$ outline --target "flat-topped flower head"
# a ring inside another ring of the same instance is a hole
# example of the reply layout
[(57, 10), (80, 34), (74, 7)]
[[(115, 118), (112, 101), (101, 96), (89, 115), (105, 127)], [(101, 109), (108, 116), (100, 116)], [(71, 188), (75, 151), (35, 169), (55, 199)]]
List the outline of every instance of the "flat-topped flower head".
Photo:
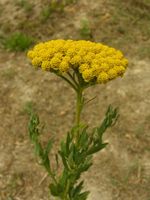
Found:
[(70, 40), (63, 40), (57, 39), (59, 40), (53, 40), (37, 44), (32, 50), (29, 50), (27, 55), (31, 60), (33, 66), (37, 68), (41, 68), (44, 70), (54, 72), (58, 72), (62, 74), (70, 72), (74, 70), (81, 75), (82, 79), (86, 82), (99, 83), (105, 83), (119, 76), (123, 76), (124, 73), (128, 64), (128, 60), (123, 56), (122, 52), (115, 49), (102, 44), (89, 41), (80, 40), (76, 41)]

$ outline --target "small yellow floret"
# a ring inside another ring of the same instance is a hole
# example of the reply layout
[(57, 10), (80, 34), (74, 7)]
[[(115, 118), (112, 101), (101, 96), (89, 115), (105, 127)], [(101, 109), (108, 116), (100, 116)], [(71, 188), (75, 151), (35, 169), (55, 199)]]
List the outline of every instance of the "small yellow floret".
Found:
[(29, 50), (27, 54), (27, 57), (31, 59), (33, 59), (35, 55), (34, 51), (30, 50)]
[(83, 62), (91, 64), (90, 63), (92, 62), (93, 58), (91, 55), (85, 55), (83, 58)]
[(121, 51), (117, 50), (116, 52), (116, 56), (115, 54), (116, 58), (120, 59), (123, 58), (123, 55)]
[(82, 76), (85, 82), (89, 82), (90, 81), (94, 78), (93, 71), (91, 69), (87, 69), (82, 72)]
[(113, 79), (117, 77), (117, 73), (115, 69), (111, 69), (107, 72), (109, 76), (109, 79)]
[(59, 67), (59, 63), (60, 65), (61, 61), (59, 58), (55, 57), (53, 57), (50, 62), (51, 68), (54, 69), (58, 69)]
[(81, 73), (90, 68), (88, 64), (82, 64), (81, 66), (80, 64), (79, 71)]
[(109, 79), (109, 77), (107, 73), (105, 72), (101, 72), (97, 78), (97, 83), (106, 83)]
[(63, 62), (64, 61), (68, 62), (72, 59), (68, 56), (64, 56), (63, 58)]
[(86, 51), (81, 47), (82, 48), (78, 51), (77, 55), (81, 57), (85, 56), (86, 55)]
[(125, 67), (127, 67), (128, 63), (128, 60), (125, 58), (124, 57), (121, 61), (121, 64)]
[(72, 65), (76, 65), (77, 63), (79, 66), (82, 61), (82, 58), (81, 57), (76, 55), (76, 56), (73, 57), (70, 61), (70, 62)]
[(50, 62), (51, 61), (43, 61), (41, 67), (43, 70), (49, 70), (51, 65)]
[(101, 66), (97, 64), (93, 64), (92, 66), (91, 64), (91, 68), (93, 72), (94, 76), (98, 76), (101, 71), (100, 67)]
[(69, 69), (69, 63), (66, 61), (62, 61), (59, 66), (59, 70), (62, 72), (67, 72)]
[(69, 48), (67, 51), (66, 55), (72, 57), (76, 55), (76, 52), (74, 48)]
[(40, 43), (36, 45), (35, 46), (33, 50), (36, 51), (37, 51), (43, 48), (44, 49), (45, 48), (45, 44), (41, 42), (42, 43)]
[(107, 72), (110, 68), (110, 66), (106, 63), (102, 63), (100, 66), (100, 70), (104, 72)]
[(34, 59), (33, 57), (32, 64), (32, 65), (36, 67), (40, 67), (42, 62), (42, 59), (39, 57), (35, 57)]
[(116, 71), (118, 75), (120, 75), (124, 74), (125, 70), (125, 67), (121, 66), (116, 66), (112, 69), (116, 69), (114, 70)]
[(55, 57), (59, 58), (60, 59), (64, 58), (63, 57), (63, 54), (58, 52), (59, 53), (55, 53)]

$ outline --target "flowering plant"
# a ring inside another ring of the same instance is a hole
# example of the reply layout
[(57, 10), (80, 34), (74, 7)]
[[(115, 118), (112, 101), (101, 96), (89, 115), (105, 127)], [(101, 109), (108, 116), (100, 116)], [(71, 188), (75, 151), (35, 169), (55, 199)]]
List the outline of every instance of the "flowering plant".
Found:
[[(87, 125), (81, 123), (81, 113), (85, 103), (84, 90), (89, 87), (96, 84), (106, 83), (111, 80), (123, 75), (126, 69), (128, 62), (121, 52), (115, 49), (102, 44), (82, 40), (78, 41), (68, 40), (52, 40), (47, 42), (37, 44), (33, 49), (28, 52), (28, 56), (31, 60), (32, 64), (35, 68), (41, 68), (46, 71), (52, 72), (66, 81), (73, 89), (77, 95), (76, 108), (75, 123), (72, 129), (67, 133), (66, 140), (61, 143), (59, 151), (56, 154), (56, 169), (52, 168), (49, 156), (52, 146), (52, 140), (50, 139), (46, 147), (42, 146), (39, 140), (39, 136), (40, 132), (39, 127), (39, 119), (37, 114), (31, 113), (29, 128), (30, 139), (34, 143), (37, 155), (41, 158), (42, 164), (45, 168), (50, 176), (52, 181), (49, 187), (52, 195), (61, 200), (86, 200), (89, 193), (89, 191), (82, 191), (84, 182), (79, 180), (82, 173), (88, 170), (92, 164), (92, 155), (105, 147), (108, 143), (103, 143), (102, 137), (107, 128), (115, 124), (118, 117), (117, 108), (109, 106), (101, 125), (95, 128), (89, 133)], [(62, 162), (61, 173), (58, 173), (58, 165), (60, 158)]]

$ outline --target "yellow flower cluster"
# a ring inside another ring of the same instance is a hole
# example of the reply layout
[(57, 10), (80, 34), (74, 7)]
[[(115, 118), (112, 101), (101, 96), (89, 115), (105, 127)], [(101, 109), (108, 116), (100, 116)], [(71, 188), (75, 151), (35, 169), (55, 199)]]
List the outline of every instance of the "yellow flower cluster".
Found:
[(77, 41), (69, 40), (52, 40), (47, 42), (37, 44), (33, 49), (29, 51), (27, 55), (32, 61), (32, 65), (36, 67), (40, 67), (44, 70), (52, 71), (57, 70), (62, 73), (67, 72), (72, 69), (77, 69), (82, 76), (85, 82), (95, 81), (95, 83), (106, 83), (106, 82), (124, 74), (129, 61), (125, 58), (121, 52), (115, 49), (102, 44), (88, 41), (81, 40)]

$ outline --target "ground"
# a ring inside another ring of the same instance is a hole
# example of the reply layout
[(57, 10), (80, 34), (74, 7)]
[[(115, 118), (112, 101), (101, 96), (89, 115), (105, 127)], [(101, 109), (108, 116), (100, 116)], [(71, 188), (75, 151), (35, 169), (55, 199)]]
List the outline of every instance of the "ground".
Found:
[[(30, 1), (32, 9), (28, 7), (20, 6), (17, 1), (2, 0), (0, 3), (1, 8), (0, 21), (1, 28), (0, 33), (0, 39), (2, 40), (13, 31), (21, 31), (35, 38), (36, 41), (59, 38), (63, 38), (80, 39), (84, 37), (97, 42), (102, 42), (115, 47), (123, 51), (129, 61), (129, 67), (124, 77), (115, 80), (107, 84), (96, 86), (87, 90), (85, 94), (87, 99), (97, 97), (87, 105), (83, 112), (82, 118), (91, 126), (94, 127), (100, 123), (109, 104), (119, 107), (120, 116), (116, 125), (107, 131), (104, 140), (109, 143), (106, 149), (95, 155), (93, 159), (94, 163), (89, 172), (84, 175), (85, 181), (85, 189), (89, 189), (91, 193), (88, 200), (150, 200), (150, 150), (149, 146), (150, 142), (150, 71), (149, 61), (150, 45), (150, 30), (148, 24), (150, 21), (150, 1), (130, 0), (125, 1), (99, 0), (94, 1), (82, 0), (64, 7), (64, 11), (55, 11), (47, 17), (43, 17), (42, 10), (48, 5), (46, 1)], [(1, 44), (0, 57), (0, 119), (1, 123), (0, 130), (0, 200), (49, 200), (48, 191), (49, 177), (44, 178), (46, 174), (44, 170), (38, 163), (33, 151), (33, 147), (29, 140), (27, 128), (29, 119), (27, 112), (30, 107), (34, 107), (38, 113), (42, 123), (46, 123), (42, 139), (45, 144), (48, 138), (53, 136), (55, 139), (55, 146), (58, 147), (60, 141), (72, 125), (74, 117), (75, 94), (64, 81), (52, 74), (33, 69), (26, 56), (26, 52), (14, 52), (6, 50)], [(85, 33), (83, 20), (89, 23), (88, 31)], [(51, 157), (55, 154), (54, 148)]]

